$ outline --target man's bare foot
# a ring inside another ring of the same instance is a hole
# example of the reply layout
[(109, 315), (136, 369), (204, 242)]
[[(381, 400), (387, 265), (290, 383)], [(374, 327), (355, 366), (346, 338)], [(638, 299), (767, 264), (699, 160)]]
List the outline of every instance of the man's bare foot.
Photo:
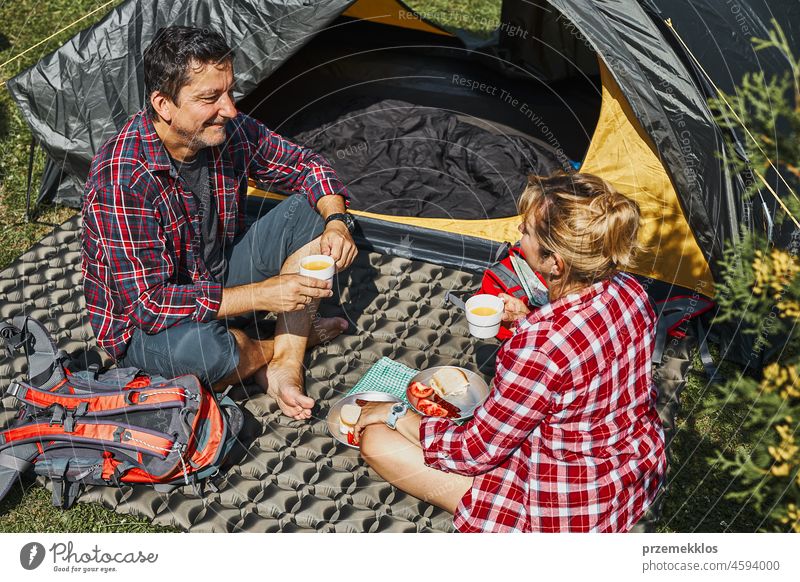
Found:
[(342, 333), (347, 330), (349, 324), (347, 320), (341, 317), (331, 317), (325, 318), (321, 317), (313, 318), (307, 346), (309, 348), (325, 342), (330, 341)]
[[(273, 360), (269, 364), (256, 372), (253, 379), (271, 396), (275, 399), (283, 413), (297, 420), (304, 420), (310, 418), (315, 401), (304, 393), (304, 378), (302, 362)], [(313, 319), (308, 341), (307, 347), (312, 347), (320, 343), (332, 340), (348, 328), (348, 321), (340, 317), (320, 318)]]
[(267, 393), (275, 399), (284, 414), (297, 420), (304, 420), (310, 418), (312, 409), (314, 405), (314, 400), (303, 393), (304, 380), (302, 362), (285, 362), (273, 360), (267, 367), (266, 371)]

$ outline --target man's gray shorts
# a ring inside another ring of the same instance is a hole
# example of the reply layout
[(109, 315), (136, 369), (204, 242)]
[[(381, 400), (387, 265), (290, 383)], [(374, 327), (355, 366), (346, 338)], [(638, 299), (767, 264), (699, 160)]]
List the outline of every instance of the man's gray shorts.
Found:
[[(213, 384), (231, 374), (239, 364), (239, 354), (233, 337), (228, 330), (229, 324), (225, 319), (202, 323), (191, 321), (173, 326), (151, 336), (136, 328), (120, 365), (134, 367), (169, 378), (185, 374), (194, 374), (209, 384)], [(227, 267), (223, 287), (231, 287), (260, 281), (278, 274), (286, 258), (322, 234), (324, 224), (320, 215), (311, 208), (305, 196), (292, 195), (258, 220), (226, 250)]]

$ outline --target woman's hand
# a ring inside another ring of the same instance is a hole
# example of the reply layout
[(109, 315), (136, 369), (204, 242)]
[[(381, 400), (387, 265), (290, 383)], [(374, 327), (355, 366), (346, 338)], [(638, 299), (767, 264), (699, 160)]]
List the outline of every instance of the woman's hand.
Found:
[(361, 434), (366, 427), (373, 424), (385, 423), (395, 402), (370, 402), (361, 407), (361, 414), (354, 428), (354, 440), (357, 445), (360, 441)]
[(522, 300), (509, 295), (507, 294), (501, 293), (497, 296), (504, 302), (504, 310), (502, 318), (503, 322), (511, 323), (512, 325), (520, 319), (527, 316), (531, 311)]

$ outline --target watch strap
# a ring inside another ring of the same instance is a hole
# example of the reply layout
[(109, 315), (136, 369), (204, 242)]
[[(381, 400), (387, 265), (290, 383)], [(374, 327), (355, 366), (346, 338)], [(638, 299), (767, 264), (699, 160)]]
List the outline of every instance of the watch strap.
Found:
[(393, 405), (387, 418), (385, 422), (388, 427), (393, 430), (396, 430), (396, 424), (398, 420), (406, 414), (408, 410), (408, 406), (403, 403), (397, 403)]
[(352, 217), (346, 213), (335, 213), (328, 216), (325, 220), (325, 225), (328, 225), (330, 222), (338, 220), (343, 222), (350, 232), (352, 233), (354, 225)]

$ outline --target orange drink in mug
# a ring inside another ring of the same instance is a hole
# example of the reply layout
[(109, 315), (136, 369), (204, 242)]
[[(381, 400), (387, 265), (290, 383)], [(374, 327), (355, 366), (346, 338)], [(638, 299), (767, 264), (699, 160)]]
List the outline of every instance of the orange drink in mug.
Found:
[(302, 259), (300, 263), (300, 270), (298, 274), (322, 280), (328, 280), (332, 279), (335, 273), (335, 262), (330, 256), (324, 255), (311, 255)]

